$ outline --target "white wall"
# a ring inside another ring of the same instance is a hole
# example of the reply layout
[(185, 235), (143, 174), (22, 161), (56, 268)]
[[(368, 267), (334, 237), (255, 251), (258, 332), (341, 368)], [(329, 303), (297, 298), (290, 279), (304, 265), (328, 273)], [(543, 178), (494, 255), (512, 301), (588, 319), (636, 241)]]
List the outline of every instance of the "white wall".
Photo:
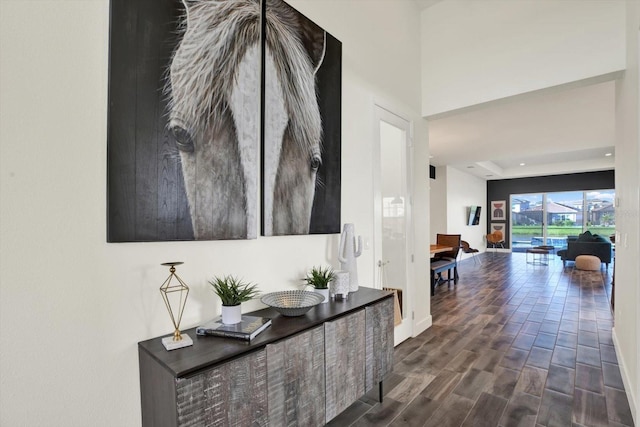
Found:
[[(462, 234), (462, 240), (466, 240), (472, 248), (476, 248), (482, 252), (486, 251), (486, 244), (485, 240), (487, 207), (486, 208), (487, 192), (486, 181), (482, 179), (466, 173), (451, 167), (447, 167), (447, 233), (452, 234)], [(468, 208), (472, 205), (481, 206), (482, 208), (479, 226), (471, 226), (467, 225), (468, 217)], [(472, 255), (462, 254), (463, 259)]]
[(521, 0), (516, 1), (485, 0), (481, 1), (444, 1), (431, 6), (422, 13), (422, 110), (425, 117), (465, 107), (614, 72), (624, 69), (624, 12), (625, 2), (604, 0), (571, 0), (555, 1)]
[[(264, 292), (296, 287), (305, 268), (324, 262), (336, 264), (337, 235), (281, 237), (242, 241), (106, 244), (106, 134), (109, 1), (43, 0), (39, 1), (3, 0), (0, 4), (0, 196), (0, 343), (0, 425), (95, 426), (139, 426), (140, 413), (137, 341), (171, 332), (170, 321), (157, 289), (168, 274), (161, 262), (179, 260), (186, 263), (177, 270), (192, 289), (182, 323), (186, 328), (219, 313), (220, 304), (205, 282), (214, 275), (232, 273), (258, 283)], [(373, 101), (380, 100), (415, 122), (414, 172), (416, 185), (414, 201), (416, 259), (427, 259), (429, 227), (428, 176), (428, 150), (426, 127), (419, 114), (419, 12), (413, 2), (399, 2), (391, 9), (385, 1), (295, 1), (289, 2), (343, 42), (343, 182), (342, 221), (356, 223), (356, 233), (373, 237), (373, 221), (371, 143), (373, 136)], [(418, 285), (416, 319), (423, 325), (430, 324), (427, 263), (416, 263), (414, 272)], [(371, 249), (359, 259), (361, 283), (374, 285), (374, 263)], [(258, 302), (245, 304), (245, 311), (260, 307)]]
[(447, 183), (447, 166), (436, 167), (436, 180), (429, 179), (430, 187), (430, 242), (435, 244), (437, 233), (446, 233), (447, 227), (448, 186)]
[(624, 77), (617, 82), (616, 93), (617, 102), (616, 107), (616, 197), (619, 201), (616, 212), (615, 307), (615, 324), (613, 336), (622, 375), (635, 423), (638, 423), (638, 410), (640, 406), (640, 359), (638, 355), (640, 351), (640, 317), (637, 312), (640, 305), (640, 265), (637, 261), (640, 257), (640, 104), (640, 75), (639, 71), (640, 53), (640, 3), (633, 1), (627, 1), (626, 39), (627, 67)]
[[(484, 237), (486, 233), (486, 181), (482, 179), (448, 166), (436, 167), (436, 180), (431, 180), (431, 202), (430, 211), (431, 231), (430, 236), (431, 242), (435, 242), (438, 233), (453, 234), (462, 234), (462, 240), (466, 240), (472, 247), (484, 252), (486, 248)], [(468, 210), (471, 205), (482, 206), (480, 224), (476, 226), (467, 226), (468, 216)], [(462, 259), (470, 257), (472, 255), (461, 254)]]

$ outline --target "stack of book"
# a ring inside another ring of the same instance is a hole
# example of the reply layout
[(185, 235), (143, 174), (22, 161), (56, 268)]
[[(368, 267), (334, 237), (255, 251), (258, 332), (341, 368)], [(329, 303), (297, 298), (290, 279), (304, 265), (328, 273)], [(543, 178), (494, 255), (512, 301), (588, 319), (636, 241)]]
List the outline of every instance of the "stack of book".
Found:
[(239, 339), (249, 341), (271, 325), (271, 319), (246, 315), (242, 315), (242, 319), (240, 323), (230, 325), (222, 323), (220, 317), (212, 320), (196, 328), (196, 334), (203, 336), (214, 336)]

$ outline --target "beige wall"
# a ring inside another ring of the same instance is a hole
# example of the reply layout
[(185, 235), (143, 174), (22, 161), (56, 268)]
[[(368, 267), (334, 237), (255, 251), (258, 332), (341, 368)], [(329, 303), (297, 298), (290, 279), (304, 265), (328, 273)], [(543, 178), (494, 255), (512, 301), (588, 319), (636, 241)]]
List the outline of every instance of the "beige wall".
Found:
[[(278, 237), (244, 241), (106, 244), (106, 134), (109, 1), (105, 0), (1, 0), (0, 5), (0, 197), (0, 343), (0, 426), (135, 426), (140, 424), (137, 341), (171, 332), (171, 324), (157, 289), (168, 273), (159, 263), (176, 260), (186, 262), (178, 270), (192, 289), (183, 319), (183, 326), (192, 326), (219, 313), (219, 302), (205, 282), (214, 275), (231, 273), (259, 283), (263, 292), (297, 287), (303, 270), (317, 263), (336, 263), (337, 235)], [(419, 12), (414, 2), (399, 2), (391, 9), (385, 1), (297, 1), (290, 2), (343, 42), (343, 177), (342, 221), (356, 223), (356, 233), (373, 238), (373, 202), (371, 146), (373, 139), (373, 102), (381, 102), (414, 122), (415, 181), (428, 183), (428, 149), (426, 127), (419, 114)], [(425, 259), (428, 242), (428, 187), (416, 185), (414, 202), (416, 259)], [(361, 284), (375, 284), (373, 255), (370, 249), (359, 258)], [(426, 263), (415, 263), (414, 277), (421, 278), (417, 298), (428, 302)], [(424, 326), (430, 323), (429, 303), (425, 301), (416, 311), (416, 322)], [(245, 311), (261, 306), (258, 302), (246, 304)], [(395, 28), (392, 33), (380, 28)]]

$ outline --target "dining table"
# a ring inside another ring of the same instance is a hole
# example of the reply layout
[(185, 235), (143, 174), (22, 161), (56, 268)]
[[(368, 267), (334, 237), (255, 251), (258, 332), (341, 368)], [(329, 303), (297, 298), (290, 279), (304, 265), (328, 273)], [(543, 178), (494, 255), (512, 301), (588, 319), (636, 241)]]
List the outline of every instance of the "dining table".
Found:
[(434, 244), (430, 244), (430, 255), (434, 255), (438, 253), (452, 251), (453, 247), (445, 245)]

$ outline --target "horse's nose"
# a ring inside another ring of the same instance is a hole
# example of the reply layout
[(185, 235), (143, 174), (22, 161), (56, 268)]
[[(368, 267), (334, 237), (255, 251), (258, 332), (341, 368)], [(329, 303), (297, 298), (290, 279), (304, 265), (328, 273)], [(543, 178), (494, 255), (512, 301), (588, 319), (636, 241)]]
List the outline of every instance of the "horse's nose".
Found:
[(176, 142), (176, 145), (179, 150), (185, 152), (194, 152), (194, 143), (190, 133), (187, 130), (180, 126), (173, 126), (170, 130)]

